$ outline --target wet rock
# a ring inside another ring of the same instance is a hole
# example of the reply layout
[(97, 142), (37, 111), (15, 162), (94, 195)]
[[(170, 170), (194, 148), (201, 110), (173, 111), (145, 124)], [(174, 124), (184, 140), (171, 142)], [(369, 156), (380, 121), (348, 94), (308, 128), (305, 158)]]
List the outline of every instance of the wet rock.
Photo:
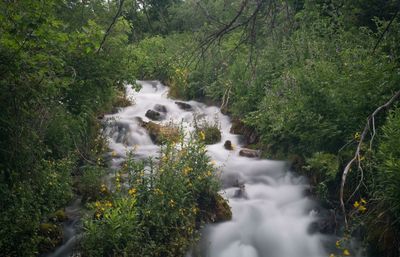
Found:
[(170, 126), (164, 126), (151, 121), (149, 122), (143, 122), (142, 128), (143, 126), (148, 132), (150, 136), (154, 143), (159, 144), (161, 144), (167, 141), (177, 141), (179, 138), (179, 132), (178, 128)]
[(233, 197), (236, 198), (242, 198), (247, 199), (247, 195), (245, 190), (245, 186), (246, 185), (243, 184), (239, 185), (239, 189), (236, 190)]
[(238, 120), (237, 118), (232, 120), (232, 124), (231, 126), (230, 133), (235, 134), (243, 135), (246, 141), (246, 144), (254, 144), (258, 142), (259, 141), (259, 137), (257, 133), (256, 132), (255, 128), (253, 128), (245, 124), (239, 119)]
[(165, 113), (167, 112), (167, 110), (166, 106), (158, 104), (157, 103), (154, 107), (154, 110), (158, 112)]
[(58, 225), (50, 223), (41, 223), (39, 227), (39, 235), (41, 236), (41, 240), (39, 244), (39, 251), (42, 253), (46, 253), (52, 251), (52, 250), (63, 242), (63, 233), (61, 225)]
[(199, 133), (202, 133), (204, 136), (204, 143), (208, 145), (217, 143), (221, 141), (221, 136), (222, 138), (221, 132), (217, 126), (207, 126), (200, 128), (196, 131)]
[(230, 140), (226, 140), (224, 144), (224, 148), (227, 150), (233, 150), (233, 148), (232, 144)]
[(257, 150), (250, 149), (246, 148), (244, 148), (240, 150), (239, 155), (245, 157), (253, 158), (257, 158), (260, 157), (260, 152)]
[(232, 213), (230, 207), (227, 202), (223, 197), (218, 194), (217, 194), (215, 198), (216, 203), (215, 207), (215, 211), (214, 222), (220, 222), (230, 220), (232, 219)]
[(141, 117), (136, 117), (134, 118), (136, 121), (140, 126), (144, 126), (144, 122), (145, 123)]
[(152, 120), (156, 120), (157, 121), (162, 120), (162, 116), (159, 112), (152, 110), (147, 110), (146, 114), (144, 115), (148, 118)]
[(193, 109), (191, 105), (183, 102), (176, 101), (175, 104), (177, 104), (179, 107), (180, 108), (187, 111), (191, 111)]
[[(338, 217), (336, 217), (336, 214), (334, 210), (330, 209), (331, 210), (325, 210), (321, 212), (317, 211), (316, 210), (316, 215), (318, 215), (318, 220), (312, 223), (308, 229), (309, 233), (314, 234), (312, 233), (333, 234), (336, 232), (338, 224)], [(339, 219), (340, 221), (340, 216)]]
[(67, 220), (68, 220), (68, 218), (66, 214), (64, 209), (60, 209), (58, 210), (52, 214), (50, 218), (54, 221), (57, 222), (63, 222)]

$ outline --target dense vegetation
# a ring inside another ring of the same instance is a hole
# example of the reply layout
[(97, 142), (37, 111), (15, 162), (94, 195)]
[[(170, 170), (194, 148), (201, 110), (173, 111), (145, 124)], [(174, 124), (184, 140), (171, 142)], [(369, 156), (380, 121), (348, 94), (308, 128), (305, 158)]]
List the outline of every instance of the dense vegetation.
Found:
[[(198, 193), (203, 190), (213, 192), (218, 189), (201, 183), (194, 189), (186, 185), (187, 166), (204, 175), (210, 170), (205, 156), (189, 149), (203, 146), (195, 140), (188, 148), (187, 159), (175, 160), (176, 149), (166, 146), (164, 153), (172, 161), (161, 168), (155, 166), (149, 179), (155, 180), (153, 187), (134, 185), (142, 165), (129, 159), (122, 173), (128, 177), (129, 187), (112, 194), (98, 193), (103, 189), (99, 178), (105, 168), (102, 160), (105, 144), (98, 132), (97, 116), (112, 109), (121, 93), (123, 83), (133, 83), (134, 79), (159, 79), (170, 86), (170, 96), (185, 99), (207, 99), (219, 104), (223, 110), (257, 132), (259, 140), (252, 146), (263, 150), (264, 156), (272, 158), (291, 158), (300, 172), (309, 176), (317, 194), (327, 207), (340, 211), (339, 194), (342, 172), (359, 143), (361, 151), (358, 161), (352, 165), (344, 190), (349, 228), (347, 233), (365, 232), (363, 238), (372, 255), (398, 256), (400, 205), (400, 107), (396, 101), (378, 114), (365, 137), (362, 132), (369, 116), (375, 109), (388, 101), (400, 88), (400, 38), (399, 3), (393, 0), (373, 1), (288, 0), (284, 1), (236, 0), (232, 1), (158, 0), (81, 1), (73, 0), (27, 1), (29, 0), (0, 2), (0, 73), (1, 101), (0, 136), (1, 142), (0, 165), (0, 250), (6, 256), (35, 256), (47, 240), (39, 226), (49, 221), (55, 211), (66, 205), (74, 191), (84, 196), (94, 211), (107, 205), (104, 211), (86, 220), (87, 235), (81, 246), (91, 256), (120, 255), (137, 247), (136, 243), (147, 235), (149, 229), (155, 230), (153, 240), (141, 248), (143, 256), (175, 256), (181, 254), (197, 235), (195, 231), (169, 230), (160, 224), (181, 221), (180, 228), (196, 228), (207, 219), (194, 213), (182, 216), (179, 210), (187, 211), (199, 204)], [(137, 215), (155, 208), (168, 208), (170, 216), (161, 217)], [(167, 204), (161, 206), (156, 190), (171, 186), (175, 189), (161, 199)], [(202, 158), (205, 167), (192, 167), (191, 158)], [(168, 179), (179, 171), (182, 176), (172, 186)], [(179, 196), (188, 192), (192, 196), (183, 203)], [(165, 233), (175, 234), (174, 241), (165, 241)], [(126, 229), (117, 233), (108, 232), (114, 226)], [(95, 243), (100, 236), (106, 242), (100, 246)], [(167, 203), (172, 200), (180, 208), (173, 208)], [(137, 229), (137, 233), (130, 233), (133, 226)]]

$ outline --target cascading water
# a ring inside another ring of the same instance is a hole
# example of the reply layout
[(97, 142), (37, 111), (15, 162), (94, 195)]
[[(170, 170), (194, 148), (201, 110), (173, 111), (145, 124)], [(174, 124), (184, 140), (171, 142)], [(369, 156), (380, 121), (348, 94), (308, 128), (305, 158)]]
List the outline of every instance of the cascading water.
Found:
[(200, 117), (212, 123), (218, 121), (222, 134), (221, 142), (206, 147), (210, 156), (222, 170), (221, 180), (223, 187), (222, 193), (228, 200), (233, 212), (233, 220), (215, 225), (208, 225), (203, 232), (203, 237), (200, 248), (204, 256), (215, 257), (314, 257), (328, 256), (323, 247), (323, 237), (318, 233), (309, 233), (310, 226), (316, 219), (311, 210), (316, 204), (303, 194), (307, 186), (302, 179), (290, 173), (285, 162), (248, 158), (239, 156), (240, 146), (231, 151), (225, 149), (223, 145), (226, 140), (230, 140), (234, 145), (240, 145), (240, 136), (234, 135), (229, 132), (231, 125), (229, 117), (223, 115), (217, 107), (210, 107), (194, 101), (187, 102), (191, 107), (185, 110), (180, 108), (175, 101), (167, 97), (168, 89), (156, 81), (138, 81), (142, 88), (139, 92), (134, 91), (131, 87), (127, 87), (127, 94), (135, 100), (135, 105), (120, 110), (117, 114), (105, 116), (108, 122), (104, 133), (109, 136), (109, 146), (117, 154), (112, 160), (112, 167), (117, 168), (123, 161), (129, 151), (134, 149), (136, 158), (143, 158), (157, 155), (159, 147), (153, 143), (147, 131), (139, 125), (143, 121), (150, 121), (145, 115), (147, 111), (164, 106), (167, 112), (161, 112), (160, 123), (172, 122), (176, 124), (181, 124), (185, 130), (192, 131), (195, 117)]

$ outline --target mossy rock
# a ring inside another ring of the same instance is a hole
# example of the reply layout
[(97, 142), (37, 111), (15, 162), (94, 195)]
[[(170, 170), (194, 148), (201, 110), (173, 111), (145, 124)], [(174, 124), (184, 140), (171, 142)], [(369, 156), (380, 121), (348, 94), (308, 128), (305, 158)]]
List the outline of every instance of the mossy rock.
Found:
[(230, 220), (232, 219), (232, 214), (230, 206), (228, 204), (227, 200), (224, 199), (221, 195), (217, 194), (215, 197), (215, 222), (220, 222)]
[(166, 142), (167, 141), (178, 141), (180, 134), (178, 128), (172, 126), (162, 125), (156, 123), (149, 121), (151, 122), (143, 122), (142, 126), (147, 130), (150, 136), (154, 143), (158, 144), (162, 144)]
[(63, 222), (67, 220), (68, 220), (68, 218), (66, 214), (64, 209), (60, 209), (58, 210), (51, 215), (50, 219), (51, 219), (56, 222)]
[(62, 226), (51, 223), (41, 223), (39, 227), (39, 238), (41, 239), (39, 245), (39, 252), (41, 253), (45, 253), (49, 252), (53, 250), (63, 242), (63, 233)]
[(204, 133), (205, 138), (204, 139), (205, 144), (213, 144), (217, 143), (221, 141), (221, 133), (218, 127), (214, 126), (206, 126), (208, 127), (201, 128), (197, 131), (200, 133)]
[(203, 214), (201, 218), (204, 221), (208, 223), (216, 223), (226, 221), (232, 219), (232, 213), (227, 201), (220, 195), (216, 193), (211, 195), (207, 194), (202, 195), (202, 196), (198, 201), (199, 208), (201, 209)]

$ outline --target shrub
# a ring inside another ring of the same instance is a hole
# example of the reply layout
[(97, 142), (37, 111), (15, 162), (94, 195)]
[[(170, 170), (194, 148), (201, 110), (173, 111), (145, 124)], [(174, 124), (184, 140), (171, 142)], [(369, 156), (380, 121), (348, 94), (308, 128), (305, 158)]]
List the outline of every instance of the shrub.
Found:
[[(84, 224), (85, 232), (82, 244), (83, 252), (91, 256), (118, 256), (132, 253), (136, 256), (183, 256), (189, 248), (198, 238), (198, 230), (205, 221), (210, 221), (214, 215), (216, 205), (223, 206), (217, 195), (219, 185), (215, 169), (210, 163), (203, 143), (192, 136), (188, 143), (182, 140), (177, 143), (169, 142), (161, 147), (161, 153), (158, 159), (150, 159), (142, 161), (136, 161), (130, 156), (121, 170), (117, 172), (115, 177), (116, 191), (111, 197), (109, 201), (99, 201), (92, 205), (93, 216), (86, 217)], [(230, 213), (229, 209), (224, 211), (220, 207), (219, 211), (229, 217), (226, 213)], [(126, 178), (122, 184), (122, 177)], [(208, 209), (213, 206), (215, 209)]]

